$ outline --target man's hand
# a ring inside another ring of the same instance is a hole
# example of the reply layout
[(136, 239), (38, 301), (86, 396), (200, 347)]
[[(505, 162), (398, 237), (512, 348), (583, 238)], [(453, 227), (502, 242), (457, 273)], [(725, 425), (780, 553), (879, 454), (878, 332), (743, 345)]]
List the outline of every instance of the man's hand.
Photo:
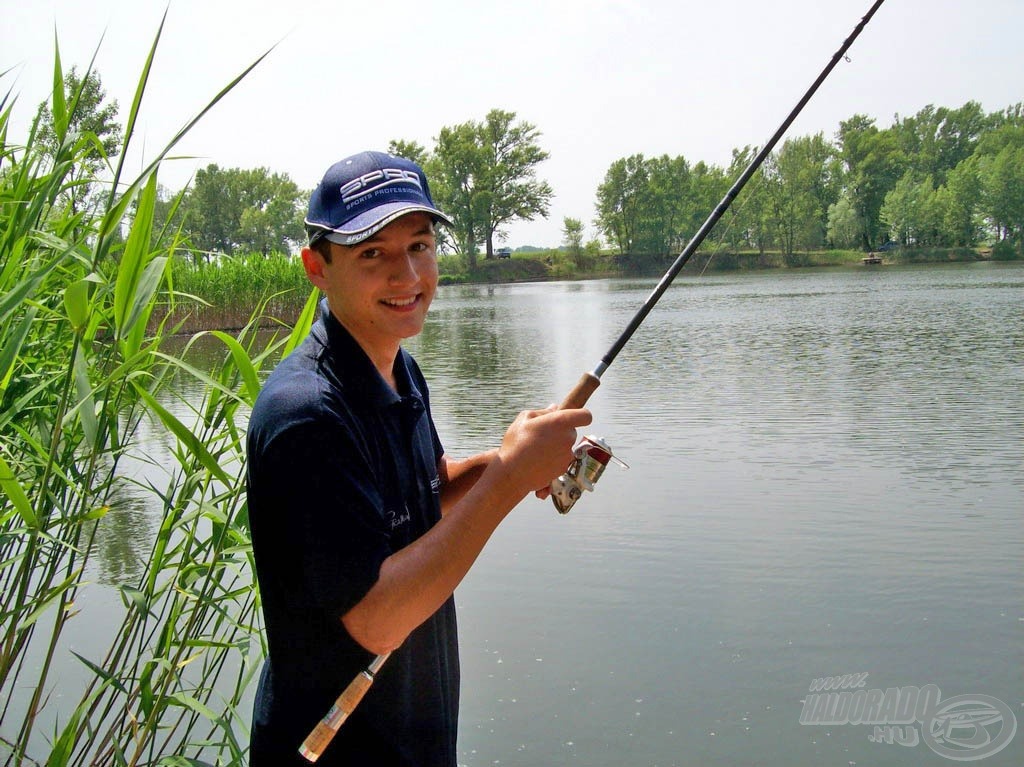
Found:
[(561, 475), (571, 463), (574, 457), (572, 451), (577, 441), (577, 428), (589, 425), (593, 419), (590, 411), (585, 409), (573, 409), (559, 410), (555, 405), (544, 409), (521, 412), (509, 427), (498, 450), (498, 459), (517, 484), (523, 496), (532, 491), (542, 498), (552, 480)]

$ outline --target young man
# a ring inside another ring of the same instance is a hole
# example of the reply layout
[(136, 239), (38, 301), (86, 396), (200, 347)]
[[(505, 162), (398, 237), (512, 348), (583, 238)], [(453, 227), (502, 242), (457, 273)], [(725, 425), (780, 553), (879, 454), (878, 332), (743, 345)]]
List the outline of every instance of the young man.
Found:
[(311, 196), (306, 224), (310, 240), (301, 257), (309, 280), (325, 294), (319, 317), (305, 342), (272, 372), (255, 405), (248, 429), (248, 509), (269, 649), (257, 693), (251, 739), (251, 767), (307, 765), (297, 749), (344, 689), (377, 653), (394, 652), (372, 688), (326, 750), (317, 764), (441, 767), (455, 766), (459, 676), (453, 593), (498, 524), (527, 493), (544, 488), (571, 463), (577, 428), (590, 423), (589, 411), (547, 409), (520, 413), (495, 450), (461, 461), (446, 456), (432, 422), (426, 383), (413, 358), (400, 347), (403, 339), (419, 334), (438, 282), (434, 225), (451, 223), (433, 204), (423, 170), (405, 159), (368, 151), (333, 164)]

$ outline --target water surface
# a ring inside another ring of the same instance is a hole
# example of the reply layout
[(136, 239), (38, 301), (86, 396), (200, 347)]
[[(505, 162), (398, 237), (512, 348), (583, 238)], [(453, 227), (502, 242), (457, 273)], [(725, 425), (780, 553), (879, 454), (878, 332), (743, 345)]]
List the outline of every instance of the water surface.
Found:
[[(589, 432), (605, 438), (631, 469), (609, 468), (598, 486), (562, 518), (550, 503), (528, 498), (503, 524), (458, 592), (463, 670), (460, 763), (468, 767), (562, 765), (932, 765), (950, 763), (922, 744), (911, 747), (870, 741), (871, 726), (799, 724), (812, 679), (867, 672), (866, 688), (938, 685), (944, 697), (987, 694), (1008, 704), (1024, 730), (1024, 266), (978, 264), (901, 268), (784, 271), (679, 278), (606, 374), (590, 404), (596, 419)], [(652, 279), (441, 288), (423, 334), (409, 343), (431, 383), (433, 410), (446, 450), (455, 456), (493, 447), (518, 410), (560, 401), (585, 370), (592, 369), (655, 285)], [(126, 514), (97, 579), (124, 583), (147, 550), (159, 515)], [(1024, 764), (1024, 734), (1019, 734), (984, 765)], [(154, 429), (145, 446), (158, 465), (166, 436)]]
[[(870, 742), (873, 727), (800, 725), (802, 703), (814, 678), (867, 671), (867, 688), (937, 685), (945, 698), (976, 693), (1000, 698), (1024, 721), (1024, 583), (1024, 268), (980, 264), (941, 267), (782, 271), (682, 279), (671, 288), (608, 372), (590, 404), (596, 419), (589, 431), (605, 438), (632, 469), (609, 468), (599, 486), (563, 518), (549, 504), (531, 499), (512, 512), (458, 592), (464, 673), (460, 745), (464, 765), (656, 765), (933, 764), (947, 762), (926, 747)], [(583, 371), (593, 367), (652, 289), (653, 280), (443, 288), (424, 334), (409, 345), (432, 383), (433, 411), (449, 453), (461, 454), (492, 446), (515, 411), (561, 400)], [(1024, 734), (984, 764), (1019, 765), (1024, 761)]]

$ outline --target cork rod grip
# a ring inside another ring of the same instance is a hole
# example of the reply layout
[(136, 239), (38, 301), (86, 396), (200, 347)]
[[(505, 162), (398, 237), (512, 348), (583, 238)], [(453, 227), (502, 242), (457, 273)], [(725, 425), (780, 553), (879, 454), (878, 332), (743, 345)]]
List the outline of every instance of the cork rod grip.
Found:
[(592, 394), (600, 385), (600, 380), (597, 376), (590, 372), (586, 372), (581, 377), (575, 386), (565, 398), (559, 406), (559, 409), (575, 409), (584, 407)]
[(299, 749), (300, 754), (309, 762), (316, 762), (333, 738), (342, 724), (355, 709), (373, 683), (374, 677), (370, 672), (364, 671), (357, 675), (336, 701), (332, 708), (307, 737)]

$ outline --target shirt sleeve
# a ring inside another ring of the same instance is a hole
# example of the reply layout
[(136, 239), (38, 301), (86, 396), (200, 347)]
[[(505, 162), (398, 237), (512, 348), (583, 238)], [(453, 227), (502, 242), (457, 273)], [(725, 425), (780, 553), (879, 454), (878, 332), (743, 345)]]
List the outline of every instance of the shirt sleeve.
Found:
[(377, 581), (382, 563), (391, 554), (389, 529), (382, 514), (383, 501), (377, 488), (374, 467), (354, 436), (338, 425), (305, 424), (291, 428), (278, 436), (265, 457), (263, 473), (282, 479), (276, 483), (276, 509), (289, 531), (281, 537), (292, 544), (284, 546), (291, 561), (282, 563), (284, 568), (293, 567), (302, 594), (295, 596), (333, 617), (339, 617), (360, 601)]

